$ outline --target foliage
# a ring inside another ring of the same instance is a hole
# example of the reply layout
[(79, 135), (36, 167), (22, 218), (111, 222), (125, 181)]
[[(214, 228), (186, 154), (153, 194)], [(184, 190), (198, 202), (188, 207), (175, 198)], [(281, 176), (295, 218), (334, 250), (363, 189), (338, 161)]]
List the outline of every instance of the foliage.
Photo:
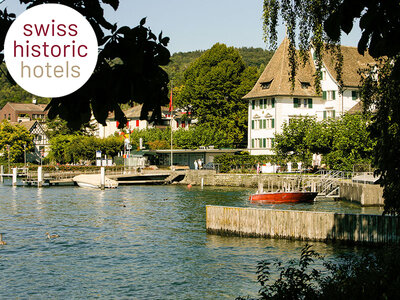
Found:
[(312, 155), (309, 145), (307, 142), (308, 136), (310, 132), (310, 128), (315, 127), (316, 121), (314, 117), (301, 117), (297, 118), (292, 118), (289, 123), (284, 123), (282, 127), (282, 133), (275, 135), (275, 141), (274, 148), (278, 156), (282, 157), (292, 155), (301, 161), (305, 163), (309, 163)]
[(27, 103), (32, 103), (32, 99), (34, 98), (38, 101), (36, 102), (46, 104), (49, 102), (49, 98), (43, 98), (34, 96), (27, 92), (17, 85), (12, 85), (5, 75), (7, 71), (3, 63), (0, 67), (0, 109), (5, 106), (6, 102)]
[(385, 200), (385, 213), (392, 214), (400, 214), (400, 203), (399, 199), (400, 191), (400, 103), (399, 99), (400, 89), (400, 77), (395, 75), (393, 72), (394, 67), (390, 60), (381, 64), (379, 69), (375, 69), (370, 76), (365, 79), (362, 91), (362, 96), (365, 102), (365, 108), (373, 107), (374, 113), (369, 128), (372, 137), (378, 140), (374, 149), (375, 155), (374, 160), (374, 164), (378, 167), (377, 174), (381, 176), (381, 183), (384, 187), (383, 196)]
[(103, 139), (91, 136), (67, 135), (57, 135), (50, 139), (50, 148), (49, 159), (56, 161), (58, 163), (75, 163), (81, 160), (88, 161), (94, 161), (96, 153), (98, 150), (102, 151), (102, 155), (106, 155), (110, 157), (116, 156), (119, 152), (123, 150), (123, 140), (118, 137), (110, 137)]
[[(342, 257), (340, 262), (335, 263), (327, 261), (313, 250), (309, 244), (301, 249), (301, 255), (299, 260), (291, 260), (286, 265), (281, 261), (272, 262), (268, 260), (261, 261), (258, 265), (257, 272), (257, 279), (261, 286), (258, 299), (372, 299), (398, 299), (400, 295), (399, 285), (400, 277), (398, 270), (400, 266), (400, 260), (398, 254), (399, 248), (394, 246), (376, 250), (368, 254), (364, 253), (360, 255), (346, 256)], [(272, 276), (271, 265), (275, 267), (279, 275), (275, 282)], [(315, 259), (318, 259), (319, 268), (311, 268)], [(237, 300), (246, 299), (238, 296)]]
[[(173, 147), (176, 149), (197, 149), (201, 146), (213, 146), (216, 148), (225, 148), (233, 146), (233, 140), (229, 140), (227, 135), (224, 131), (217, 127), (214, 127), (207, 125), (193, 125), (188, 129), (180, 128), (173, 132)], [(150, 129), (135, 130), (131, 132), (130, 139), (131, 143), (134, 149), (139, 149), (139, 139), (142, 138), (144, 146), (148, 149), (154, 150), (159, 149), (169, 149), (171, 141), (171, 133), (169, 128), (165, 130), (157, 128), (148, 128)]]
[(292, 119), (289, 124), (284, 124), (282, 133), (276, 135), (274, 148), (278, 156), (287, 160), (293, 160), (288, 157), (294, 157), (294, 160), (299, 160), (310, 165), (312, 153), (318, 153), (323, 155), (323, 162), (333, 169), (352, 171), (354, 164), (371, 164), (373, 155), (373, 148), (375, 143), (375, 139), (371, 138), (367, 130), (367, 124), (370, 117), (357, 114), (354, 115), (346, 114), (340, 118), (334, 119), (329, 119), (318, 122), (313, 118), (307, 117)]
[(193, 114), (193, 117), (197, 118), (200, 124), (207, 124), (213, 127), (218, 125), (222, 130), (226, 132), (229, 139), (234, 140), (235, 144), (239, 144), (247, 131), (247, 110), (248, 102), (242, 99), (242, 98), (254, 85), (258, 77), (257, 70), (253, 67), (245, 72), (246, 68), (244, 63), (238, 51), (231, 47), (217, 43), (211, 49), (207, 51), (188, 68), (185, 72), (185, 86), (176, 101), (176, 105), (180, 107), (184, 107)]
[[(197, 50), (195, 51), (183, 52), (179, 52), (175, 53), (171, 56), (171, 60), (169, 64), (163, 67), (166, 72), (167, 72), (170, 79), (173, 83), (174, 87), (182, 87), (184, 84), (184, 73), (189, 66), (205, 52), (204, 50)], [(273, 55), (273, 51), (269, 51), (261, 48), (245, 47), (236, 48), (239, 52), (246, 66), (251, 66), (256, 67), (260, 74), (264, 69)]]
[(68, 127), (67, 121), (64, 120), (57, 117), (53, 119), (52, 120), (47, 118), (45, 121), (45, 128), (46, 134), (49, 139), (58, 135), (93, 135), (95, 130), (96, 130), (95, 126), (89, 123), (88, 123), (81, 125), (80, 129), (76, 130), (72, 129), (73, 128)]
[(10, 162), (19, 162), (24, 161), (24, 147), (26, 147), (26, 151), (31, 151), (33, 148), (33, 137), (29, 133), (26, 128), (20, 125), (11, 125), (7, 120), (3, 120), (0, 124), (0, 152), (3, 153), (3, 157), (8, 160), (7, 144), (10, 146)]
[[(142, 19), (138, 27), (130, 28), (125, 26), (120, 28), (108, 22), (104, 17), (104, 11), (101, 3), (109, 5), (116, 11), (119, 5), (119, 0), (95, 0), (91, 1), (83, 0), (20, 0), (21, 3), (28, 4), (27, 8), (46, 3), (58, 3), (66, 5), (75, 9), (85, 16), (95, 31), (100, 49), (97, 63), (94, 73), (84, 86), (72, 94), (62, 97), (52, 99), (48, 106), (49, 110), (48, 115), (51, 119), (58, 116), (67, 121), (70, 128), (79, 129), (81, 125), (89, 122), (93, 112), (94, 116), (99, 123), (104, 125), (109, 113), (114, 111), (116, 120), (120, 122), (121, 129), (126, 124), (127, 120), (120, 107), (121, 104), (136, 102), (143, 105), (141, 113), (141, 119), (148, 119), (149, 112), (152, 111), (150, 121), (161, 120), (161, 105), (168, 103), (168, 77), (166, 73), (161, 67), (169, 63), (170, 53), (166, 47), (169, 41), (169, 37), (163, 37), (161, 32), (157, 38), (149, 28), (144, 27), (146, 19)], [(0, 12), (0, 22), (1, 26), (0, 41), (4, 40), (6, 33), (16, 15), (6, 15), (6, 10)], [(118, 58), (121, 63), (110, 63)], [(0, 56), (0, 64), (4, 57)]]
[(240, 168), (243, 172), (247, 172), (258, 164), (258, 163), (263, 164), (268, 162), (273, 164), (282, 162), (274, 155), (250, 155), (246, 152), (239, 155), (235, 154), (225, 154), (219, 155), (215, 157), (214, 162), (219, 165), (219, 172), (226, 173), (230, 171), (235, 168)]

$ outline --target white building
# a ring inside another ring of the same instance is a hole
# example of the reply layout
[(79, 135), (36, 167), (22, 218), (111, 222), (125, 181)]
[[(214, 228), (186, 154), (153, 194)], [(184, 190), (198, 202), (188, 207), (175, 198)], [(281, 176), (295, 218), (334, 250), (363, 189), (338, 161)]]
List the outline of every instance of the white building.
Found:
[(314, 85), (315, 66), (313, 59), (313, 53), (311, 49), (309, 62), (304, 66), (300, 63), (297, 72), (294, 89), (293, 90), (289, 78), (290, 68), (288, 58), (289, 39), (285, 38), (269, 62), (253, 89), (243, 98), (249, 101), (248, 118), (248, 148), (252, 155), (274, 154), (271, 149), (274, 144), (274, 137), (276, 133), (280, 133), (283, 124), (293, 118), (304, 116), (316, 116), (318, 120), (339, 116), (349, 110), (360, 101), (359, 94), (360, 75), (357, 73), (359, 69), (367, 67), (367, 63), (374, 63), (373, 58), (367, 54), (363, 56), (357, 53), (357, 48), (342, 46), (343, 64), (343, 94), (339, 94), (339, 85), (336, 80), (335, 64), (333, 58), (328, 54), (324, 54), (321, 83), (322, 95), (317, 94)]
[[(146, 120), (140, 120), (140, 116), (142, 105), (138, 105), (124, 111), (125, 115), (128, 120), (127, 128), (130, 132), (133, 130), (140, 130), (144, 129), (157, 127), (158, 128), (165, 128), (169, 127), (171, 123), (170, 113), (168, 107), (161, 107), (162, 120), (160, 125), (155, 125), (151, 124)], [(110, 115), (106, 122), (107, 126), (104, 126), (100, 124), (97, 124), (97, 136), (101, 138), (105, 138), (113, 135), (117, 132), (122, 131), (118, 127), (118, 121), (115, 121), (114, 114), (110, 114)], [(190, 118), (183, 119), (184, 113), (180, 112), (174, 112), (174, 119), (172, 122), (172, 127), (174, 131), (180, 128), (189, 128), (191, 122)]]

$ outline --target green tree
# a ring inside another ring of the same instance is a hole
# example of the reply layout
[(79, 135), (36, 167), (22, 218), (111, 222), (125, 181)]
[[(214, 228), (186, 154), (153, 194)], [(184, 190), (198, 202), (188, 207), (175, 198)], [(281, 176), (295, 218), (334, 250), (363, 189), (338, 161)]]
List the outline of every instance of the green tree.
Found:
[(194, 117), (197, 118), (200, 124), (208, 124), (212, 126), (218, 126), (227, 133), (229, 139), (234, 140), (236, 144), (241, 142), (247, 130), (247, 102), (241, 99), (251, 88), (257, 80), (257, 72), (256, 68), (251, 68), (245, 73), (246, 67), (238, 51), (231, 47), (217, 43), (211, 49), (207, 51), (188, 68), (185, 72), (185, 85), (176, 102), (176, 106), (183, 107), (192, 112)]
[(3, 155), (3, 159), (6, 160), (8, 159), (8, 155), (7, 146), (8, 145), (10, 149), (10, 162), (24, 162), (24, 147), (26, 147), (26, 151), (30, 151), (33, 150), (33, 137), (29, 133), (23, 126), (19, 125), (11, 125), (7, 120), (3, 120), (0, 124), (0, 151)]
[(311, 129), (315, 127), (317, 123), (314, 117), (300, 117), (290, 119), (289, 123), (284, 123), (282, 127), (282, 133), (275, 135), (274, 149), (279, 157), (291, 157), (296, 160), (300, 160), (300, 161), (305, 163), (310, 164), (311, 160), (312, 153), (308, 142)]
[(89, 123), (83, 124), (78, 130), (68, 127), (68, 122), (58, 117), (53, 118), (55, 119), (48, 119), (48, 117), (45, 121), (46, 135), (50, 138), (51, 138), (58, 135), (93, 135), (96, 128), (95, 126)]
[(332, 169), (352, 171), (353, 165), (360, 164), (371, 164), (375, 142), (367, 130), (367, 124), (370, 119), (368, 116), (357, 114), (354, 115), (346, 114), (338, 119), (329, 119), (318, 122), (313, 118), (307, 117), (291, 119), (290, 124), (284, 123), (282, 134), (277, 134), (275, 140), (275, 149), (279, 157), (289, 160), (298, 159), (309, 164), (311, 160), (312, 153), (323, 154), (323, 161)]

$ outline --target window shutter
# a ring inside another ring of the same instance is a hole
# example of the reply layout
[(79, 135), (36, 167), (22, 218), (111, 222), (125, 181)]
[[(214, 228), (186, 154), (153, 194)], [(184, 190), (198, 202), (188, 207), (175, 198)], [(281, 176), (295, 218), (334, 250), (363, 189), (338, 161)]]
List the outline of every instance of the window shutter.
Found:
[(332, 100), (335, 100), (336, 96), (335, 98), (336, 92), (337, 91), (332, 91)]
[(293, 100), (294, 108), (298, 108), (299, 106), (299, 99), (297, 98), (293, 98)]
[(254, 120), (252, 120), (252, 129), (254, 129), (254, 124), (255, 126), (254, 121)]
[(266, 123), (266, 119), (264, 119), (263, 122), (263, 129), (266, 129), (267, 128)]
[(333, 110), (332, 113), (332, 117), (335, 118), (335, 110)]
[(328, 99), (327, 98), (327, 92), (325, 91), (323, 91), (322, 98), (324, 100)]
[(263, 148), (266, 148), (266, 138), (263, 138)]
[(275, 106), (275, 98), (272, 98), (271, 100), (272, 106), (273, 109)]
[(309, 98), (308, 101), (308, 108), (312, 108), (313, 106), (313, 102), (311, 98)]
[(271, 141), (271, 146), (274, 147), (274, 138), (272, 138)]
[(262, 129), (262, 120), (259, 120), (259, 129)]
[(255, 107), (255, 100), (252, 100), (252, 108), (254, 111)]
[(271, 122), (271, 128), (275, 128), (275, 123), (274, 125), (275, 122), (274, 121), (276, 120), (272, 119)]
[(252, 139), (252, 148), (254, 148), (254, 139)]
[(327, 112), (325, 111), (323, 111), (323, 119), (326, 119), (327, 117)]
[(356, 100), (357, 98), (357, 91), (352, 91), (352, 100)]

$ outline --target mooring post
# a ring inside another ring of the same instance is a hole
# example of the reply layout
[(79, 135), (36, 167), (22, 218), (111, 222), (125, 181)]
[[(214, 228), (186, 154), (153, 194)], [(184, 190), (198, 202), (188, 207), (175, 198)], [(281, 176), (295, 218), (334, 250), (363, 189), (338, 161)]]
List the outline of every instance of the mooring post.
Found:
[(101, 169), (101, 176), (100, 180), (101, 188), (103, 191), (105, 188), (105, 167), (102, 166)]
[(4, 167), (2, 164), (0, 167), (0, 183), (3, 183), (4, 181), (3, 175), (4, 173)]
[(37, 176), (38, 180), (37, 183), (38, 187), (42, 187), (43, 185), (43, 175), (42, 166), (39, 166), (37, 170)]
[(259, 178), (258, 185), (258, 192), (259, 194), (263, 193), (263, 183)]
[(201, 189), (203, 189), (204, 183), (204, 179), (202, 176), (201, 181)]
[(17, 184), (17, 168), (13, 168), (12, 171), (13, 172), (12, 175), (12, 186), (16, 186)]

